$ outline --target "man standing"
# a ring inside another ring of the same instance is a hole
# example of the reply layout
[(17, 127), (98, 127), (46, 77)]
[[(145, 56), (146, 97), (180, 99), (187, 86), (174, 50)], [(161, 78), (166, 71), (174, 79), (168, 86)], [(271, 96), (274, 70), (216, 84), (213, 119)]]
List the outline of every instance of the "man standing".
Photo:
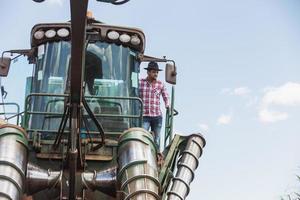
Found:
[(140, 80), (140, 90), (139, 88), (140, 98), (142, 99), (144, 107), (143, 116), (143, 128), (149, 131), (150, 127), (152, 132), (154, 133), (154, 139), (158, 149), (160, 148), (160, 132), (162, 125), (162, 113), (160, 109), (160, 96), (162, 96), (167, 110), (169, 107), (169, 99), (167, 91), (165, 85), (161, 81), (157, 80), (158, 74), (159, 71), (163, 71), (157, 66), (159, 65), (155, 62), (151, 61), (146, 69), (147, 71), (147, 77)]

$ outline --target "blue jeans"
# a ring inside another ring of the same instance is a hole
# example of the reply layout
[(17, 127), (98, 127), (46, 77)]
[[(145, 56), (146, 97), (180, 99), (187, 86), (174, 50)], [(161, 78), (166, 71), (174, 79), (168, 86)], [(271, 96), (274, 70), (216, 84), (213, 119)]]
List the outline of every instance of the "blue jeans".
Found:
[(151, 126), (151, 131), (153, 132), (154, 136), (154, 141), (158, 150), (160, 147), (160, 133), (162, 126), (162, 116), (151, 117), (145, 116), (143, 118), (143, 128), (148, 131), (150, 131), (149, 130)]

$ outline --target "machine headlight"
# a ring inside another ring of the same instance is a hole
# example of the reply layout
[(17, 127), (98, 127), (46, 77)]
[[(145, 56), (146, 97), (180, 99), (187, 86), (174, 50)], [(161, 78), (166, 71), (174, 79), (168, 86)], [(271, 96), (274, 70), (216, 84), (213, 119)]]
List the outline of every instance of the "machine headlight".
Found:
[(49, 30), (48, 29), (45, 33), (45, 35), (47, 38), (51, 38), (55, 37), (56, 33), (56, 31), (52, 29)]
[(127, 34), (122, 34), (120, 37), (120, 41), (124, 43), (128, 43), (130, 40), (131, 39), (129, 35)]
[(38, 40), (42, 39), (43, 38), (45, 34), (44, 31), (38, 30), (40, 31), (35, 32), (34, 34), (34, 38)]
[(139, 45), (141, 41), (138, 37), (138, 36), (135, 35), (131, 37), (131, 44), (135, 45)]
[(111, 40), (117, 40), (119, 37), (119, 33), (115, 31), (110, 31), (107, 35), (107, 37)]
[(70, 33), (69, 30), (65, 28), (62, 28), (57, 31), (57, 35), (61, 37), (65, 37), (69, 36)]

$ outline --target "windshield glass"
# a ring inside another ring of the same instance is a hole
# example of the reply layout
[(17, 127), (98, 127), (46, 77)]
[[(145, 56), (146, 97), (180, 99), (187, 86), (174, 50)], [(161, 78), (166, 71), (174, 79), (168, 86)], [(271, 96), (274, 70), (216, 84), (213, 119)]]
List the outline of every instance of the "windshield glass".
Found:
[(85, 73), (85, 95), (110, 96), (120, 96), (124, 97), (135, 96), (137, 95), (137, 87), (138, 81), (137, 79), (138, 67), (134, 57), (135, 57), (136, 53), (127, 48), (113, 44), (110, 44), (98, 42), (94, 43), (88, 44), (86, 52)]
[[(138, 120), (124, 116), (137, 115), (140, 111), (140, 103), (137, 99), (138, 95), (138, 78), (139, 62), (135, 61), (136, 53), (130, 49), (119, 45), (103, 43), (98, 41), (87, 45), (86, 50), (85, 66), (83, 71), (84, 79), (83, 85), (85, 98), (90, 108), (107, 132), (117, 132), (122, 131), (132, 126), (137, 126)], [(29, 115), (26, 121), (28, 125), (29, 130), (34, 129), (53, 131), (58, 129), (66, 98), (62, 96), (69, 94), (70, 78), (70, 43), (62, 41), (44, 44), (38, 47), (38, 55), (31, 88), (31, 93), (37, 93), (28, 98), (27, 103)], [(84, 110), (83, 114), (87, 119), (82, 126), (92, 131), (96, 129)], [(41, 113), (39, 114), (35, 112), (46, 112), (49, 114)]]

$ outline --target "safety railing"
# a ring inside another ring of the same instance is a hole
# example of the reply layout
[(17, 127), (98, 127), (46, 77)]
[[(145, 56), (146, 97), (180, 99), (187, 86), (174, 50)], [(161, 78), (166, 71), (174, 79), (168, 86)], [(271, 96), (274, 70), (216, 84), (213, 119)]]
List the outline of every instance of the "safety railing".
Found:
[[(20, 115), (23, 113), (20, 113), (20, 107), (17, 103), (11, 102), (7, 102), (5, 103), (0, 103), (0, 107), (3, 107), (4, 108), (1, 113), (0, 111), (0, 116), (4, 116), (3, 119), (7, 121), (16, 118), (16, 124), (19, 125), (20, 119)], [(14, 109), (12, 109), (16, 111), (10, 111), (12, 110), (7, 107), (7, 106), (11, 107), (11, 106), (16, 108)]]
[[(66, 102), (69, 96), (65, 94), (61, 94), (39, 93), (32, 93), (26, 97), (25, 104), (24, 118), (25, 118), (23, 126), (27, 132), (54, 133), (58, 131), (58, 128), (51, 130), (42, 128), (44, 124), (39, 128), (30, 128), (29, 123), (35, 123), (33, 122), (29, 122), (30, 117), (34, 115), (40, 115), (45, 117), (43, 118), (54, 118), (58, 119), (63, 117), (63, 110), (60, 112), (49, 112), (50, 104), (60, 102), (58, 101)], [(98, 118), (103, 118), (136, 119), (138, 120), (138, 126), (142, 127), (143, 108), (143, 104), (141, 99), (137, 97), (129, 97), (107, 96), (85, 96), (87, 103), (92, 102), (99, 102), (111, 104), (115, 104), (117, 106), (121, 106), (121, 110), (123, 113), (121, 104), (117, 102), (113, 102), (113, 100), (120, 100), (137, 102), (139, 106), (138, 105), (139, 111), (135, 114), (124, 114), (122, 113), (118, 114), (98, 113), (93, 115)], [(32, 100), (36, 97), (45, 98), (49, 97), (50, 98), (46, 104), (45, 111), (39, 111), (33, 110), (32, 105)], [(109, 134), (113, 135), (116, 134), (120, 134), (120, 132), (115, 132), (105, 131), (105, 134)], [(99, 133), (95, 131), (89, 131), (89, 134), (94, 135)], [(87, 132), (84, 130), (80, 132), (83, 134)], [(89, 115), (83, 115), (83, 117), (87, 117)], [(130, 110), (133, 108), (129, 108), (129, 112)]]
[(169, 110), (168, 108), (166, 112), (165, 123), (165, 127), (164, 144), (164, 148), (169, 145), (169, 144), (173, 138), (173, 122), (174, 116), (178, 115), (178, 111), (174, 109), (174, 99), (175, 91), (174, 86), (172, 86), (171, 99), (171, 104)]

